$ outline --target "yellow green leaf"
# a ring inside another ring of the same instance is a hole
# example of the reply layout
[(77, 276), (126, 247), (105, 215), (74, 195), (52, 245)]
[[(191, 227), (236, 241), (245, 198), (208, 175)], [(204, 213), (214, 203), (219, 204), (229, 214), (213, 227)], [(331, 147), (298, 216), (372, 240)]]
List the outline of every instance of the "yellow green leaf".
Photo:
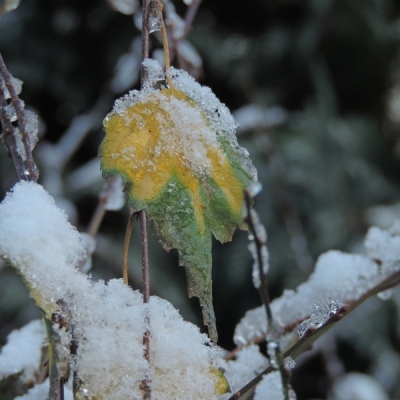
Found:
[(168, 72), (172, 85), (156, 90), (151, 87), (162, 75), (153, 62), (148, 60), (146, 65), (149, 69), (150, 83), (141, 91), (134, 91), (117, 102), (113, 110), (104, 121), (106, 135), (100, 147), (103, 174), (106, 178), (119, 173), (125, 181), (130, 207), (134, 211), (145, 209), (166, 249), (177, 248), (180, 258), (180, 264), (186, 267), (189, 295), (198, 297), (202, 306), (204, 322), (208, 325), (210, 336), (213, 340), (217, 338), (212, 304), (211, 275), (212, 258), (211, 253), (212, 234), (222, 242), (230, 241), (237, 226), (244, 228), (242, 215), (243, 199), (243, 190), (251, 181), (256, 180), (256, 172), (249, 159), (247, 151), (239, 146), (235, 134), (236, 124), (225, 105), (221, 104), (209, 88), (200, 86), (185, 72), (171, 68)]

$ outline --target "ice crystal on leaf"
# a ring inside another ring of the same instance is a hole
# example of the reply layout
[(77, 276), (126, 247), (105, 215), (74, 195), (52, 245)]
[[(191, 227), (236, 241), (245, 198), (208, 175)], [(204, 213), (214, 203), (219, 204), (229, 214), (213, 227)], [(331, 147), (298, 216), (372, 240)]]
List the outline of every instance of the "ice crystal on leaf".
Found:
[(212, 234), (222, 242), (229, 241), (237, 227), (244, 227), (242, 216), (243, 198), (243, 189), (257, 179), (256, 172), (248, 156), (248, 152), (239, 146), (235, 134), (236, 124), (226, 106), (219, 101), (209, 88), (201, 86), (184, 71), (171, 68), (166, 72), (171, 86), (156, 90), (151, 86), (160, 80), (161, 68), (154, 60), (145, 60), (144, 65), (148, 72), (149, 80), (142, 91), (133, 91), (116, 102), (113, 110), (104, 121), (106, 136), (101, 145), (102, 167), (103, 174), (106, 178), (119, 173), (126, 183), (130, 206), (133, 211), (146, 210), (164, 244), (165, 249), (177, 248), (180, 256), (180, 264), (185, 266), (188, 278), (189, 295), (199, 297), (203, 310), (203, 316), (211, 337), (216, 340), (215, 320), (212, 305), (211, 282), (211, 244)]

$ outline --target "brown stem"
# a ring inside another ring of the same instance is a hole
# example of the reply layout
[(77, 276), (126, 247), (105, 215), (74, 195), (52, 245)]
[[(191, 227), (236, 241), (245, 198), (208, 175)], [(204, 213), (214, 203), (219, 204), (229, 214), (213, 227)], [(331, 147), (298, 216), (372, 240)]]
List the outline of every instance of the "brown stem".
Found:
[(143, 299), (144, 303), (148, 303), (150, 298), (150, 287), (149, 264), (148, 247), (147, 224), (147, 215), (145, 210), (140, 211), (140, 222), (141, 238), (142, 260), (142, 281)]
[[(165, 71), (167, 72), (170, 68), (170, 59), (169, 48), (167, 32), (162, 14), (162, 11), (163, 7), (162, 3), (158, 0), (159, 11), (160, 15), (161, 23), (161, 30), (163, 45), (164, 53), (164, 57)], [(172, 87), (172, 80), (168, 73), (167, 75), (166, 73), (167, 84), (168, 82), (169, 87)]]
[[(142, 7), (142, 61), (149, 57), (149, 18), (150, 0), (143, 0)], [(141, 72), (141, 86), (142, 88), (148, 76), (146, 68), (145, 69), (142, 63)]]
[(122, 265), (123, 279), (125, 284), (128, 285), (128, 255), (129, 245), (132, 233), (135, 218), (135, 214), (134, 213), (130, 213), (127, 226), (124, 243), (123, 248), (123, 256)]
[[(148, 248), (147, 225), (147, 215), (145, 210), (140, 210), (139, 215), (141, 238), (142, 264), (142, 280), (143, 302), (148, 304), (150, 297), (150, 288), (149, 267)], [(142, 61), (149, 57), (149, 24), (150, 0), (143, 0), (142, 7)], [(144, 355), (145, 359), (150, 363), (150, 317), (148, 309), (146, 307), (145, 322), (146, 328), (143, 335)], [(151, 399), (151, 376), (146, 375), (142, 381), (140, 387), (143, 392), (143, 396), (144, 400), (147, 400)], [(146, 68), (144, 68), (142, 62), (141, 75), (141, 88), (143, 88), (148, 77)]]
[(12, 82), (12, 77), (7, 69), (1, 54), (0, 52), (0, 73), (3, 78), (8, 91), (11, 97), (11, 102), (15, 110), (17, 116), (18, 124), (19, 129), (22, 135), (22, 142), (24, 146), (26, 158), (28, 166), (28, 174), (27, 178), (36, 182), (38, 178), (38, 170), (33, 160), (31, 151), (30, 140), (29, 135), (27, 131), (27, 126), (23, 107), (21, 102), (15, 90), (14, 86)]

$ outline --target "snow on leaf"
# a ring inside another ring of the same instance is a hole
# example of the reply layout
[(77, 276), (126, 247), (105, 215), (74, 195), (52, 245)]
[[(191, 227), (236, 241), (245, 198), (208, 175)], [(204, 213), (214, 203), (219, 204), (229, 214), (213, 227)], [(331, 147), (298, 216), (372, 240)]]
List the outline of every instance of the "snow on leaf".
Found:
[[(211, 277), (211, 245), (212, 233), (221, 242), (229, 241), (237, 227), (244, 228), (242, 217), (243, 189), (257, 179), (255, 170), (249, 159), (247, 151), (239, 146), (235, 134), (236, 124), (225, 105), (221, 104), (210, 89), (199, 85), (186, 72), (170, 68), (167, 73), (173, 85), (157, 90), (148, 85), (141, 91), (135, 91), (116, 102), (113, 110), (104, 121), (106, 135), (100, 147), (103, 174), (106, 178), (119, 173), (125, 182), (130, 206), (133, 211), (145, 210), (154, 223), (156, 231), (161, 238), (166, 249), (176, 248), (180, 256), (180, 264), (186, 267), (189, 295), (198, 297), (202, 306), (204, 322), (208, 325), (211, 339), (216, 340), (215, 318), (212, 306)], [(153, 60), (147, 60), (144, 65), (150, 70), (148, 75), (159, 75), (160, 68)]]

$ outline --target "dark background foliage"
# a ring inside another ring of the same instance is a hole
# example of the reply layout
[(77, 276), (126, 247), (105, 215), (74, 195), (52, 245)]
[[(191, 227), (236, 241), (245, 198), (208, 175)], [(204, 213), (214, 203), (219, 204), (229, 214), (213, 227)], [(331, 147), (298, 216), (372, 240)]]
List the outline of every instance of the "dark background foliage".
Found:
[[(273, 0), (233, 1), (203, 0), (188, 39), (202, 57), (203, 65), (197, 72), (201, 83), (211, 87), (216, 94), (236, 115), (242, 127), (238, 132), (239, 142), (248, 149), (257, 168), (264, 189), (254, 203), (267, 229), (271, 260), (270, 283), (271, 298), (277, 298), (285, 288), (294, 288), (308, 276), (319, 254), (333, 248), (349, 251), (362, 251), (360, 244), (369, 224), (388, 225), (400, 214), (400, 146), (400, 3), (394, 0)], [(110, 93), (109, 84), (119, 57), (129, 51), (132, 40), (140, 35), (131, 18), (113, 11), (104, 0), (22, 0), (20, 8), (0, 18), (0, 50), (10, 71), (24, 82), (21, 98), (41, 116), (42, 143), (56, 144), (77, 115), (89, 112), (100, 97), (104, 100), (104, 118), (118, 93)], [(367, 302), (352, 326), (352, 315), (333, 338), (343, 371), (359, 371), (371, 374), (384, 386), (391, 398), (400, 398), (400, 387), (395, 377), (400, 371), (399, 294), (395, 290), (394, 296), (384, 304), (379, 300)], [(259, 298), (251, 283), (251, 257), (247, 250), (247, 235), (240, 231), (228, 245), (214, 244), (214, 297), (221, 346), (233, 349), (232, 335), (236, 324), (246, 311), (259, 305)], [(94, 210), (102, 184), (100, 170), (87, 186), (76, 188), (73, 174), (95, 157), (104, 134), (99, 119), (63, 172), (66, 183), (59, 197), (65, 199), (79, 229), (85, 231)], [(177, 268), (177, 255), (165, 253), (153, 237), (151, 247), (152, 293), (168, 299), (190, 320), (201, 324), (197, 300), (187, 300), (184, 270)], [(38, 314), (23, 285), (10, 268), (4, 267), (0, 273), (0, 341), (13, 329), (19, 327)], [(128, 210), (107, 213), (101, 229), (92, 272), (94, 278), (107, 279), (120, 276), (121, 251)], [(327, 353), (318, 349), (298, 365), (292, 379), (299, 399), (325, 398), (335, 375), (326, 367)], [(0, 148), (0, 192), (1, 198), (16, 180), (11, 162)], [(134, 233), (131, 254), (131, 281), (134, 288), (140, 285), (140, 261), (138, 231)], [(175, 0), (177, 10), (182, 16), (186, 8), (182, 2)], [(42, 182), (51, 193), (53, 189), (44, 172)], [(38, 155), (39, 169), (46, 170), (46, 162)], [(160, 46), (153, 40), (154, 49)]]

